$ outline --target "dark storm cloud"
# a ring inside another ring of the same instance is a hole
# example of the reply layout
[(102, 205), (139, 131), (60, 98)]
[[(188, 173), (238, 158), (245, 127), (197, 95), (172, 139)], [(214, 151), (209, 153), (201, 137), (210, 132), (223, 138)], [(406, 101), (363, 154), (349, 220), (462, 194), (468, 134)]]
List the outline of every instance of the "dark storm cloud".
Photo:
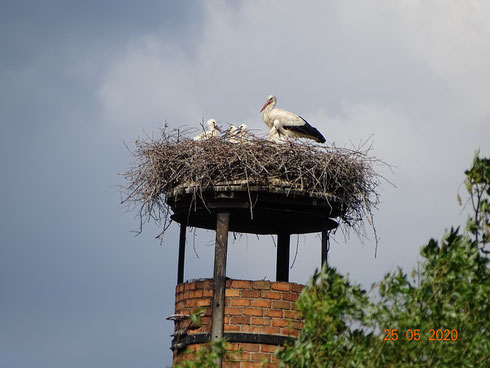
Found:
[(0, 274), (1, 303), (0, 308), (0, 353), (3, 365), (11, 367), (50, 367), (165, 366), (169, 358), (168, 322), (161, 318), (173, 311), (173, 294), (174, 274), (171, 266), (162, 261), (162, 255), (174, 259), (173, 249), (165, 249), (151, 236), (134, 239), (128, 231), (136, 227), (131, 216), (124, 216), (117, 187), (122, 181), (116, 174), (124, 170), (129, 156), (123, 145), (124, 133), (107, 130), (98, 116), (98, 100), (95, 91), (105, 70), (124, 50), (127, 40), (138, 35), (157, 31), (173, 42), (182, 41), (182, 48), (191, 50), (193, 41), (190, 34), (200, 27), (200, 6), (194, 2), (120, 2), (14, 1), (0, 4), (0, 122), (2, 129), (0, 136), (2, 208), (0, 214), (1, 241)]
[(14, 68), (31, 63), (33, 58), (41, 54), (48, 53), (62, 45), (68, 48), (83, 50), (89, 46), (104, 43), (106, 47), (111, 47), (111, 43), (119, 43), (134, 35), (150, 32), (156, 29), (165, 29), (170, 38), (188, 39), (190, 33), (194, 32), (200, 27), (199, 4), (195, 1), (175, 2), (151, 0), (143, 3), (132, 1), (28, 1), (20, 0), (2, 2), (0, 16), (0, 42), (3, 46), (2, 58), (1, 63), (5, 66)]

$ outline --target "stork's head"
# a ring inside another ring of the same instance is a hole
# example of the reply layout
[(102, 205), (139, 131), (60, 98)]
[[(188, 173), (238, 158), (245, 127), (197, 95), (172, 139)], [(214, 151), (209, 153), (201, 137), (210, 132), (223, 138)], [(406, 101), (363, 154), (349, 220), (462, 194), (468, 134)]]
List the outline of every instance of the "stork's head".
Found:
[(239, 128), (242, 133), (244, 133), (248, 131), (248, 126), (245, 124), (241, 124)]
[(266, 102), (260, 111), (261, 113), (267, 106), (271, 105), (273, 109), (274, 105), (275, 107), (276, 101), (276, 97), (272, 95), (269, 95), (267, 98)]
[(233, 125), (230, 128), (230, 132), (229, 130), (230, 134), (232, 134), (237, 133), (239, 129), (237, 126)]
[(210, 130), (212, 130), (217, 129), (217, 123), (215, 119), (210, 119), (207, 121), (207, 125)]

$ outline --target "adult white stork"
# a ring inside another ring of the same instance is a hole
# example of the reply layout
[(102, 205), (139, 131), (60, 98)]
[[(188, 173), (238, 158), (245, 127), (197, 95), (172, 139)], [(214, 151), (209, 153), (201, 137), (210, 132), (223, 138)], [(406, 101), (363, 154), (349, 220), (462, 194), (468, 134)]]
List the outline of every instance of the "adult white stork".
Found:
[(201, 133), (193, 138), (194, 141), (201, 141), (206, 140), (212, 137), (217, 137), (220, 130), (215, 119), (209, 119), (207, 122), (208, 130)]
[(306, 138), (311, 139), (319, 143), (323, 143), (326, 141), (322, 134), (317, 129), (312, 126), (304, 119), (300, 116), (291, 112), (275, 107), (277, 100), (275, 96), (271, 95), (267, 97), (266, 102), (260, 111), (264, 121), (271, 131), (270, 136), (274, 135), (273, 130), (275, 129), (279, 135), (285, 135), (288, 141), (290, 137), (301, 138)]

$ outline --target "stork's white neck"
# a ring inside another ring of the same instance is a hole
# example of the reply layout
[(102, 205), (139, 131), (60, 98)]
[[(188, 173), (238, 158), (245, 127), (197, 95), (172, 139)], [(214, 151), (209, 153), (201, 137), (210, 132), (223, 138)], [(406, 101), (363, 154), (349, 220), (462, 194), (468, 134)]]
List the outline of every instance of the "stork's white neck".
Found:
[(269, 114), (273, 108), (274, 108), (276, 103), (274, 102), (276, 101), (273, 101), (267, 105), (262, 111), (261, 113), (263, 117), (265, 114)]

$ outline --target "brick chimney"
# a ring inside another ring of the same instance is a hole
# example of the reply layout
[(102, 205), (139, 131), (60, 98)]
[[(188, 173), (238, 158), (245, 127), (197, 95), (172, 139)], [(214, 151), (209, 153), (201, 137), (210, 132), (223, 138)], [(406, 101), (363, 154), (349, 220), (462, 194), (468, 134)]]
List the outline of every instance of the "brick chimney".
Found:
[[(297, 337), (303, 325), (295, 306), (296, 301), (304, 286), (296, 283), (282, 282), (239, 280), (228, 279), (226, 283), (224, 321), (224, 334), (229, 343), (230, 351), (240, 352), (232, 355), (232, 361), (223, 361), (222, 366), (231, 368), (260, 367), (261, 362), (268, 362), (275, 366), (274, 351), (290, 337)], [(193, 359), (193, 352), (201, 349), (202, 345), (210, 340), (211, 322), (211, 309), (213, 293), (213, 279), (201, 279), (180, 284), (176, 286), (175, 307), (175, 316), (184, 316), (201, 307), (206, 307), (202, 320), (202, 325), (198, 328), (192, 328), (188, 319), (175, 320), (175, 336), (173, 340), (174, 361)], [(186, 332), (181, 336), (179, 332)]]

